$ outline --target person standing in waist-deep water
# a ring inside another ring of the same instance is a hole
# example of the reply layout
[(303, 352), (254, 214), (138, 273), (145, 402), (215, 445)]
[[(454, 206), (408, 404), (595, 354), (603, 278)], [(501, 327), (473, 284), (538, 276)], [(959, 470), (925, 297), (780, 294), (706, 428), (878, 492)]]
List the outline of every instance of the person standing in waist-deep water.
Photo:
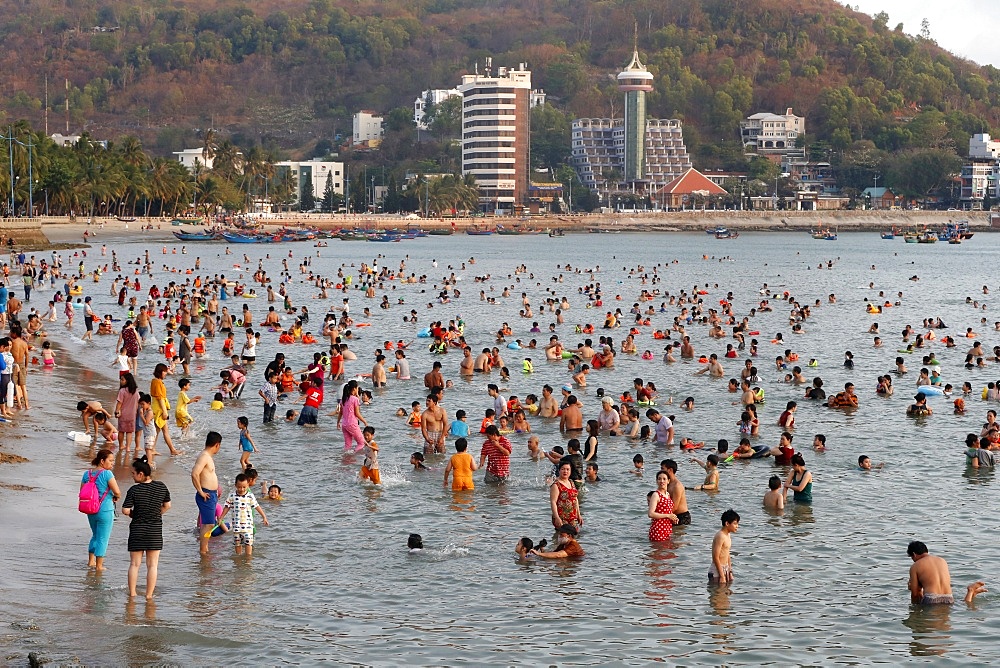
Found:
[(121, 495), (119, 487), (112, 471), (115, 458), (114, 453), (108, 449), (100, 449), (91, 462), (93, 468), (84, 472), (81, 482), (81, 489), (89, 480), (94, 479), (101, 504), (97, 513), (87, 515), (92, 533), (88, 548), (88, 567), (100, 572), (105, 570), (104, 563), (107, 548), (114, 522), (114, 505), (119, 499)]
[[(162, 532), (162, 514), (169, 510), (171, 503), (169, 491), (163, 483), (152, 479), (151, 470), (145, 456), (133, 461), (133, 477), (136, 483), (127, 491), (123, 505), (123, 513), (131, 518), (128, 541), (128, 548), (131, 560), (128, 572), (128, 588), (130, 597), (135, 597), (139, 569), (144, 555), (146, 560), (147, 578), (145, 598), (150, 601), (153, 597), (157, 580), (159, 555), (163, 545)], [(214, 508), (212, 522), (214, 525)]]
[(678, 519), (674, 511), (674, 505), (668, 491), (669, 477), (666, 471), (659, 471), (656, 476), (657, 489), (649, 494), (647, 515), (652, 520), (648, 536), (650, 541), (666, 541), (672, 536), (673, 528)]

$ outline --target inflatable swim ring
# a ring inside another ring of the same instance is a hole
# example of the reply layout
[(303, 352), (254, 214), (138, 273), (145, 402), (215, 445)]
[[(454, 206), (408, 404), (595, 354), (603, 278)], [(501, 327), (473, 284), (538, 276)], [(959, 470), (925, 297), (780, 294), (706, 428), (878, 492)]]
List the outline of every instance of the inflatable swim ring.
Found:
[(565, 351), (565, 349), (562, 353), (562, 359), (571, 359), (574, 355), (574, 353), (570, 351)]
[(943, 388), (936, 386), (929, 386), (920, 386), (917, 390), (917, 394), (923, 394), (929, 396), (943, 396), (944, 392)]
[(417, 337), (420, 338), (430, 338), (431, 336), (431, 332), (429, 328), (424, 328), (417, 333)]
[(520, 350), (521, 348), (520, 343), (519, 345), (516, 341), (510, 343), (505, 346), (509, 349), (514, 350)]

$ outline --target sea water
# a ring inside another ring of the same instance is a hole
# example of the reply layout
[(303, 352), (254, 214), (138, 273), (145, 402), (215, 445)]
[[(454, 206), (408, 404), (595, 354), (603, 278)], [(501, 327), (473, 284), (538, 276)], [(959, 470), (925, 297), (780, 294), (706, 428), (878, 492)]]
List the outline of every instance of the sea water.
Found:
[[(647, 541), (646, 496), (661, 458), (673, 457), (686, 486), (698, 484), (704, 474), (683, 452), (617, 437), (600, 438), (600, 480), (581, 493), (586, 557), (578, 561), (516, 560), (512, 548), (521, 536), (552, 539), (546, 478), (551, 466), (528, 460), (525, 435), (513, 435), (512, 480), (504, 486), (477, 485), (473, 494), (455, 495), (441, 484), (444, 457), (428, 457), (433, 471), (414, 473), (407, 461), (422, 441), (393, 411), (425, 396), (421, 377), (437, 359), (456, 386), (444, 395), (449, 416), (465, 408), (474, 433), (490, 400), (485, 388), (498, 377), (458, 378), (459, 353), (434, 358), (418, 338), (409, 353), (414, 381), (389, 383), (362, 412), (377, 430), (383, 485), (358, 483), (360, 456), (345, 455), (332, 412), (339, 384), (328, 386), (318, 429), (280, 421), (298, 399), (281, 402), (276, 424), (261, 426), (257, 391), (263, 366), (280, 350), (294, 369), (302, 369), (321, 346), (281, 346), (265, 331), (243, 399), (218, 413), (206, 410), (222, 363), (220, 337), (208, 343), (212, 359), (194, 362), (195, 425), (180, 457), (161, 456), (156, 476), (171, 489), (155, 604), (126, 601), (127, 517), (116, 520), (103, 577), (86, 571), (87, 522), (75, 508), (80, 476), (96, 449), (64, 437), (80, 425), (75, 402), (95, 397), (111, 408), (117, 386), (112, 363), (114, 336), (81, 343), (81, 317), (70, 334), (58, 322), (48, 325), (60, 365), (54, 372), (32, 368), (29, 383), (33, 409), (0, 432), (4, 450), (29, 457), (30, 463), (0, 466), (0, 643), (5, 663), (23, 663), (30, 650), (54, 663), (309, 664), (322, 660), (364, 664), (596, 664), (600, 663), (741, 664), (896, 663), (913, 659), (988, 663), (998, 629), (996, 594), (988, 594), (973, 608), (922, 610), (908, 605), (906, 543), (919, 539), (950, 562), (956, 598), (977, 578), (994, 588), (996, 484), (993, 471), (966, 471), (963, 444), (966, 433), (978, 432), (988, 406), (976, 396), (967, 400), (968, 415), (953, 415), (950, 400), (932, 396), (933, 417), (906, 418), (921, 358), (905, 355), (910, 374), (894, 378), (897, 393), (890, 399), (874, 395), (876, 376), (892, 371), (903, 326), (940, 316), (957, 338), (972, 326), (988, 351), (1000, 338), (991, 280), (999, 254), (993, 237), (982, 233), (961, 245), (910, 245), (869, 234), (844, 235), (836, 242), (812, 240), (807, 234), (744, 234), (737, 240), (716, 240), (703, 234), (597, 235), (423, 238), (396, 244), (354, 243), (258, 245), (186, 244), (160, 240), (103, 239), (125, 264), (149, 247), (156, 269), (143, 288), (187, 279), (160, 266), (187, 267), (200, 257), (202, 273), (249, 280), (259, 258), (275, 283), (288, 250), (293, 303), (309, 306), (314, 333), (339, 294), (322, 301), (296, 268), (304, 255), (313, 256), (312, 269), (328, 277), (384, 254), (377, 264), (428, 276), (427, 284), (398, 284), (367, 301), (355, 285), (348, 291), (355, 319), (370, 305), (372, 327), (358, 329), (347, 377), (370, 371), (374, 352), (385, 340), (412, 339), (430, 320), (463, 318), (473, 351), (492, 345), (500, 322), (509, 322), (517, 338), (545, 343), (554, 314), (537, 310), (550, 289), (572, 303), (558, 334), (571, 347), (584, 339), (573, 326), (591, 322), (620, 345), (632, 317), (611, 333), (600, 329), (606, 310), (631, 308), (643, 287), (672, 293), (703, 287), (708, 307), (732, 292), (739, 317), (759, 304), (762, 284), (816, 306), (801, 335), (792, 335), (784, 301), (750, 321), (761, 345), (757, 363), (766, 397), (757, 444), (778, 445), (777, 417), (790, 398), (799, 401), (794, 442), (813, 474), (813, 504), (769, 515), (760, 504), (769, 476), (789, 473), (767, 459), (723, 465), (719, 493), (687, 492), (693, 522), (663, 545)], [(726, 378), (694, 377), (695, 361), (666, 365), (651, 330), (668, 328), (678, 310), (669, 306), (635, 342), (655, 359), (619, 354), (614, 371), (594, 370), (580, 396), (586, 418), (596, 418), (598, 386), (617, 397), (637, 376), (655, 383), (662, 397), (674, 396), (677, 438), (738, 443), (739, 396), (726, 392), (726, 379), (738, 376), (744, 358), (724, 361)], [(252, 459), (263, 479), (281, 484), (285, 501), (263, 503), (272, 527), (258, 525), (253, 559), (236, 558), (228, 538), (213, 539), (210, 558), (199, 559), (190, 468), (210, 428), (224, 434), (216, 468), (227, 493), (240, 467), (236, 418), (247, 414), (259, 451)], [(861, 408), (847, 414), (803, 400), (804, 387), (783, 384), (773, 359), (794, 348), (807, 377), (820, 375), (831, 395), (847, 381), (856, 383)], [(569, 381), (564, 363), (545, 362), (543, 352), (502, 349), (512, 377), (504, 386), (520, 397)], [(712, 540), (727, 507), (743, 517), (731, 544), (736, 582), (724, 588), (707, 586)], [(946, 383), (970, 381), (977, 393), (1000, 369), (966, 371), (962, 364), (969, 341), (961, 337), (957, 349), (933, 343)], [(111, 271), (98, 283), (82, 282), (98, 313), (125, 317), (110, 290)], [(687, 327), (698, 353), (723, 353), (728, 340), (709, 340), (705, 326)], [(566, 442), (554, 421), (531, 420), (544, 449)], [(435, 296), (451, 265), (462, 297), (440, 305)], [(269, 305), (260, 286), (258, 299), (225, 301), (235, 316), (247, 302), (259, 323)], [(159, 354), (148, 348), (140, 357), (139, 383), (145, 392)], [(600, 281), (605, 306), (586, 310), (581, 286)], [(865, 314), (865, 297), (881, 302), (877, 291), (902, 304), (876, 316)], [(645, 285), (623, 270), (640, 264), (663, 281)], [(886, 466), (881, 472), (860, 473), (855, 462), (862, 452)], [(424, 553), (408, 554), (405, 539), (413, 532), (423, 535)], [(826, 434), (829, 451), (817, 455), (809, 446), (815, 433)], [(131, 483), (125, 459), (114, 469), (123, 493)], [(522, 291), (530, 297), (536, 316), (519, 319)], [(85, 260), (88, 270), (109, 260), (94, 246)], [(52, 291), (37, 287), (30, 305), (42, 310)], [(868, 327), (877, 320), (886, 345), (875, 350)], [(629, 472), (636, 452), (646, 459), (644, 477)], [(534, 358), (534, 374), (519, 372), (525, 355)], [(965, 303), (967, 295), (989, 305), (984, 313)], [(697, 404), (691, 413), (675, 405), (689, 395)], [(419, 312), (420, 324), (403, 323), (411, 307)], [(854, 370), (841, 366), (847, 349), (854, 353)], [(474, 434), (470, 449), (478, 457), (481, 438)], [(177, 375), (166, 383), (173, 404)], [(532, 274), (512, 275), (522, 262)], [(787, 344), (768, 343), (780, 331)], [(393, 307), (376, 307), (386, 293)], [(534, 320), (544, 334), (528, 334)], [(482, 289), (498, 303), (480, 301)]]

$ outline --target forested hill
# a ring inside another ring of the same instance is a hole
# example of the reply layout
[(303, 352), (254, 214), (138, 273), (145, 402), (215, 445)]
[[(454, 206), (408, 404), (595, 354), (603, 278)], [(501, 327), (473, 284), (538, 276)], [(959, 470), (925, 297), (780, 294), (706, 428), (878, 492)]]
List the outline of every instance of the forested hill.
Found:
[(738, 146), (738, 120), (754, 111), (783, 111), (787, 106), (806, 116), (809, 142), (838, 149), (865, 138), (888, 152), (927, 147), (964, 150), (970, 133), (1000, 127), (1000, 71), (959, 59), (938, 48), (931, 33), (914, 39), (880, 18), (856, 13), (831, 0), (291, 0), (252, 3), (89, 0), (0, 0), (5, 20), (0, 30), (3, 53), (2, 106), (9, 120), (24, 118), (41, 128), (44, 79), (48, 74), (50, 132), (63, 129), (64, 79), (68, 79), (73, 131), (85, 127), (99, 137), (137, 134), (152, 150), (167, 151), (192, 142), (191, 129), (212, 127), (245, 140), (293, 150), (338, 132), (350, 134), (350, 114), (362, 108), (388, 112), (411, 104), (423, 88), (455, 86), (459, 75), (492, 54), (495, 65), (527, 64), (555, 107), (574, 116), (605, 116), (622, 112), (613, 76), (629, 60), (636, 23), (641, 57), (657, 78), (649, 103), (650, 116), (683, 118), (686, 139), (698, 161), (723, 165)]

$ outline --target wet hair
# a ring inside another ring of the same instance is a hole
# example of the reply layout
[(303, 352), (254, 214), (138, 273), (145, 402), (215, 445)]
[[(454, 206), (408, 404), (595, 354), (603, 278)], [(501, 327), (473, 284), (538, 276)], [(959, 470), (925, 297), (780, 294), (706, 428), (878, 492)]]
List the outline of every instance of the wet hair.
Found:
[[(419, 451), (416, 451), (411, 454), (411, 458), (416, 460), (422, 464), (424, 462), (425, 458), (423, 453)], [(464, 440), (463, 438), (458, 440)], [(456, 445), (457, 447), (457, 440)]]
[(643, 463), (643, 458), (641, 454), (636, 454), (633, 458), (633, 463)]
[(241, 428), (245, 428), (248, 427), (249, 421), (248, 422), (248, 417), (244, 416), (241, 416), (237, 418), (237, 423)]
[(728, 440), (726, 439), (719, 439), (717, 446), (717, 452), (721, 454), (727, 452), (729, 447)]
[(805, 462), (803, 457), (801, 453), (797, 453), (792, 456), (790, 461), (792, 465), (805, 466)]
[(84, 401), (79, 401), (77, 405), (77, 410), (82, 412), (83, 411), (87, 409), (88, 403)]
[(739, 514), (731, 508), (722, 513), (721, 520), (723, 526), (733, 522), (738, 522), (740, 518)]
[(545, 547), (548, 543), (546, 539), (541, 539), (536, 545), (529, 537), (522, 537), (519, 542), (525, 551), (529, 551), (533, 549), (541, 549)]
[(677, 464), (674, 460), (670, 459), (666, 459), (660, 462), (661, 467), (669, 470), (675, 473), (677, 472)]
[(866, 460), (870, 459), (869, 456), (865, 455), (860, 455), (858, 458), (858, 465), (861, 466), (864, 462)]
[(420, 534), (412, 533), (408, 535), (407, 546), (408, 549), (423, 549), (422, 538)]
[(908, 544), (907, 551), (908, 556), (921, 555), (928, 553), (928, 548), (923, 542), (919, 541), (913, 541)]
[(817, 434), (813, 437), (817, 440), (819, 440), (820, 443), (824, 445), (826, 444), (826, 436), (823, 434)]
[(267, 489), (268, 493), (275, 489), (280, 496), (281, 491), (281, 487), (276, 484), (271, 484)]
[(778, 490), (781, 486), (781, 480), (779, 476), (774, 475), (769, 478), (768, 482), (768, 486), (770, 490)]
[(640, 429), (640, 438), (647, 441), (650, 437), (652, 431), (649, 425), (643, 425)]
[(96, 467), (105, 459), (110, 455), (114, 453), (109, 449), (100, 449), (96, 454), (94, 458), (91, 462), (91, 465)]
[(710, 454), (707, 458), (708, 463), (714, 465), (712, 466), (717, 466), (719, 461), (719, 457), (715, 454)]
[(144, 455), (132, 461), (132, 467), (135, 472), (142, 474), (147, 477), (151, 476), (152, 470), (148, 461), (147, 457)]
[[(468, 443), (466, 438), (458, 438), (455, 443), (455, 447), (457, 452), (465, 452), (468, 447)], [(420, 461), (423, 461), (423, 457), (421, 454)], [(414, 454), (420, 454), (419, 452)]]

